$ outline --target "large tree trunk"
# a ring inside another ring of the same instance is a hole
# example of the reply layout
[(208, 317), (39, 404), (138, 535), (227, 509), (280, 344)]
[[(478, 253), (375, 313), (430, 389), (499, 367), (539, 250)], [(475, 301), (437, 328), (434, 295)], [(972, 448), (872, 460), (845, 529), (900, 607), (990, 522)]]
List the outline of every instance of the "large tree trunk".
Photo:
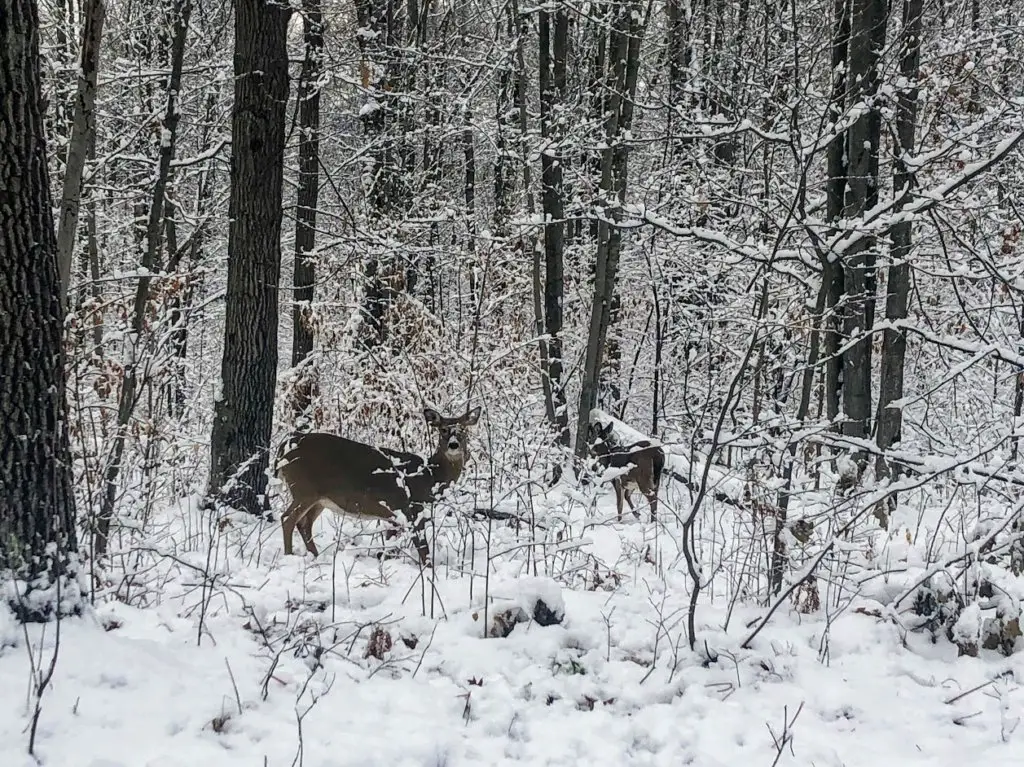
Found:
[(216, 399), (211, 442), (210, 494), (226, 505), (255, 514), (265, 511), (269, 440), (271, 436), (278, 351), (278, 285), (281, 261), (282, 191), (286, 107), (288, 99), (287, 29), (290, 12), (287, 5), (255, 0), (236, 0), (234, 72), (235, 80), (232, 132), (229, 249), (224, 346), (221, 370), (221, 390)]
[[(63, 336), (64, 306), (61, 299), (56, 244), (48, 174), (41, 86), (38, 11), (34, 0), (0, 0), (0, 157), (0, 325), (0, 575), (0, 593), (7, 594), (10, 606), (21, 621), (41, 621), (80, 610), (81, 600), (77, 588), (77, 548), (72, 470), (68, 434)], [(14, 579), (13, 591), (3, 584)]]
[[(309, 254), (314, 250), (319, 189), (320, 88), (318, 82), (321, 69), (320, 62), (324, 46), (322, 16), (320, 0), (304, 0), (304, 32), (305, 54), (298, 87), (299, 111), (299, 169), (295, 234), (294, 269), (294, 301), (292, 313), (293, 336), (291, 365), (296, 368), (302, 365), (313, 349), (313, 332), (307, 316), (314, 296), (315, 268)], [(316, 380), (313, 372), (306, 366), (299, 371), (292, 400), (293, 411), (297, 421), (305, 420), (311, 401), (316, 395)]]
[[(923, 0), (904, 0), (900, 46), (901, 50), (900, 70), (903, 87), (898, 90), (896, 124), (900, 150), (896, 155), (893, 183), (895, 195), (909, 194), (914, 180), (913, 173), (905, 164), (905, 158), (914, 153), (919, 79)], [(900, 441), (902, 427), (902, 409), (890, 405), (903, 397), (906, 342), (905, 331), (887, 326), (883, 339), (876, 439), (878, 446), (883, 452)], [(892, 243), (888, 276), (886, 307), (886, 321), (894, 323), (907, 318), (910, 288), (910, 270), (909, 257), (912, 244), (912, 225), (910, 221), (901, 221), (893, 226), (890, 233)], [(875, 471), (881, 477), (900, 472), (897, 465), (892, 466), (880, 456)]]
[(546, 374), (551, 392), (556, 443), (568, 447), (570, 439), (563, 378), (562, 339), (564, 284), (563, 260), (564, 254), (564, 214), (562, 154), (558, 143), (562, 130), (553, 123), (553, 112), (556, 106), (564, 103), (566, 96), (566, 59), (568, 52), (569, 16), (560, 5), (555, 12), (553, 26), (550, 11), (539, 11), (539, 46), (541, 129), (547, 147), (541, 154), (542, 176), (542, 207), (545, 221), (544, 230), (544, 310), (547, 363)]
[(74, 109), (71, 135), (68, 147), (63, 186), (57, 240), (61, 300), (66, 303), (70, 282), (75, 240), (77, 235), (83, 174), (95, 131), (95, 117), (94, 110), (102, 32), (105, 19), (105, 8), (103, 0), (86, 0), (79, 66), (77, 93)]

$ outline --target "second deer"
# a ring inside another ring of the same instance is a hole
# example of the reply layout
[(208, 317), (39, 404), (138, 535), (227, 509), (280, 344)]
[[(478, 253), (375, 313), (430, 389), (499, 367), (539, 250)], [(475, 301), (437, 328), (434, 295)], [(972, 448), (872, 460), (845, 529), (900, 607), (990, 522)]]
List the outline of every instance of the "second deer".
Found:
[(424, 408), (426, 423), (438, 431), (438, 447), (429, 458), (383, 447), (379, 448), (328, 433), (306, 433), (285, 441), (278, 452), (277, 471), (290, 490), (292, 501), (282, 517), (285, 554), (291, 554), (294, 531), (297, 527), (308, 551), (316, 556), (318, 551), (312, 536), (313, 524), (326, 507), (337, 513), (396, 522), (396, 512), (401, 511), (412, 526), (413, 538), (421, 563), (427, 564), (429, 553), (423, 532), (428, 515), (423, 514), (426, 505), (435, 501), (446, 488), (458, 480), (469, 457), (467, 445), (470, 428), (477, 424), (481, 408), (476, 408), (459, 417), (444, 417), (432, 408)]
[(638, 488), (648, 501), (650, 509), (650, 518), (653, 523), (656, 519), (659, 486), (665, 465), (665, 454), (662, 448), (645, 439), (628, 446), (617, 446), (613, 434), (613, 423), (604, 425), (595, 422), (590, 424), (589, 441), (591, 451), (604, 471), (615, 470), (617, 474), (612, 480), (616, 495), (618, 521), (622, 520), (624, 498), (637, 520), (640, 516), (629, 495), (633, 487)]

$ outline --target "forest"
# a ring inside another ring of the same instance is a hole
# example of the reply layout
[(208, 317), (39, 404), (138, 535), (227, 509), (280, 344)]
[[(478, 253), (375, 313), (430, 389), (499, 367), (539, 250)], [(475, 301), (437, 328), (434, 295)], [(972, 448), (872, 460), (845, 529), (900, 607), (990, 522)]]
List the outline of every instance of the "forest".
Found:
[(14, 765), (317, 765), (596, 764), (939, 765), (1024, 759), (1024, 652), (1024, 445), (1024, 7), (1010, 0), (99, 0), (0, 0), (0, 691), (0, 763)]

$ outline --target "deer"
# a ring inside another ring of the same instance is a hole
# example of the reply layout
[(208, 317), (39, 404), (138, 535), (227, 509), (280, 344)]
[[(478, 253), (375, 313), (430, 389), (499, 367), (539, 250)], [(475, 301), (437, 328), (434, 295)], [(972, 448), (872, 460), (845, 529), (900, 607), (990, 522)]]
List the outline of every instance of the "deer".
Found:
[(614, 439), (612, 422), (604, 426), (595, 422), (590, 424), (589, 439), (591, 451), (604, 471), (611, 469), (622, 470), (611, 480), (616, 494), (618, 521), (622, 522), (624, 498), (636, 518), (641, 518), (630, 497), (631, 488), (637, 487), (649, 501), (651, 523), (656, 520), (659, 487), (665, 467), (665, 454), (663, 449), (647, 440), (642, 440), (628, 446), (618, 446)]
[(447, 418), (432, 408), (424, 408), (423, 414), (427, 424), (439, 433), (435, 452), (427, 459), (413, 453), (373, 446), (325, 432), (310, 432), (285, 440), (279, 448), (276, 465), (278, 475), (289, 488), (292, 500), (282, 517), (285, 555), (291, 555), (294, 531), (297, 527), (308, 552), (316, 557), (319, 553), (312, 535), (313, 524), (325, 509), (358, 517), (386, 520), (397, 528), (399, 511), (412, 526), (413, 539), (421, 564), (428, 565), (429, 553), (423, 532), (427, 519), (423, 510), (459, 479), (469, 456), (467, 444), (470, 431), (478, 422), (481, 410), (477, 407), (461, 416)]

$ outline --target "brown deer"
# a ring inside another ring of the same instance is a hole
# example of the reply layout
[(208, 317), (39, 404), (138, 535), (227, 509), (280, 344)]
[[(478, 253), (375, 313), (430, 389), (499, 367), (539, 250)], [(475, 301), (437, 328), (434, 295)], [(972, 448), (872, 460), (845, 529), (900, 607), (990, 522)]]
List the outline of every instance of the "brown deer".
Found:
[(664, 450), (645, 439), (628, 446), (619, 446), (615, 444), (612, 422), (604, 426), (595, 422), (590, 425), (589, 435), (590, 449), (604, 471), (611, 469), (622, 470), (612, 481), (616, 496), (618, 520), (622, 520), (624, 498), (637, 520), (641, 517), (630, 497), (632, 487), (637, 487), (649, 501), (651, 522), (656, 520), (659, 487), (665, 464)]
[(308, 551), (315, 556), (319, 553), (312, 537), (312, 526), (325, 508), (342, 514), (381, 519), (397, 524), (396, 512), (401, 511), (413, 528), (413, 538), (421, 563), (427, 564), (429, 553), (423, 531), (427, 518), (423, 513), (425, 505), (436, 500), (445, 489), (458, 480), (468, 459), (467, 442), (470, 428), (477, 424), (481, 408), (476, 408), (460, 417), (445, 417), (429, 407), (423, 410), (428, 425), (438, 430), (439, 438), (435, 452), (427, 460), (413, 453), (375, 447), (328, 433), (306, 433), (285, 441), (278, 452), (277, 471), (290, 490), (292, 502), (282, 516), (285, 554), (291, 554), (293, 534), (296, 526)]

